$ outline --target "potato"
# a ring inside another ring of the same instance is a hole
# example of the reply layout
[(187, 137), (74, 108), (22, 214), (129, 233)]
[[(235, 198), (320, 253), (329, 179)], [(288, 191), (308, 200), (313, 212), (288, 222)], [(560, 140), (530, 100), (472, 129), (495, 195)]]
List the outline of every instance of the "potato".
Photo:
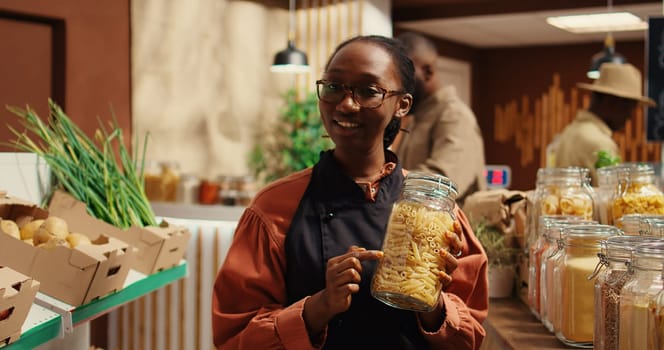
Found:
[(21, 239), (20, 232), (20, 230), (18, 226), (14, 221), (10, 220), (8, 220), (0, 219), (0, 230), (1, 230), (13, 237), (19, 239)]
[(43, 222), (40, 228), (45, 229), (50, 232), (54, 236), (62, 239), (66, 239), (66, 238), (69, 233), (68, 226), (65, 220), (61, 218), (54, 216), (50, 216)]
[(20, 231), (21, 239), (24, 240), (28, 239), (32, 239), (34, 235), (44, 221), (45, 220), (39, 219), (37, 219), (25, 224), (21, 226)]
[(40, 248), (49, 249), (53, 249), (59, 246), (70, 247), (69, 243), (64, 239), (58, 238), (59, 237), (54, 237), (52, 238), (46, 242), (38, 245)]
[(71, 233), (67, 236), (66, 241), (70, 244), (71, 248), (74, 248), (79, 245), (84, 244), (92, 244), (91, 240), (86, 235), (78, 233)]

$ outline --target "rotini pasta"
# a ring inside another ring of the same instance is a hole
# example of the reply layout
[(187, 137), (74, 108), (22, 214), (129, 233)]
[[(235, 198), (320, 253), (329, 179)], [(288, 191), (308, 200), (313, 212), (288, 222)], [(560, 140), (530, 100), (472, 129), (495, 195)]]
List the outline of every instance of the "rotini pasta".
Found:
[(442, 286), (439, 278), (440, 268), (443, 264), (440, 250), (450, 248), (444, 233), (453, 230), (453, 224), (454, 220), (448, 212), (434, 210), (422, 205), (410, 202), (398, 202), (393, 208), (383, 246), (384, 256), (381, 260), (372, 281), (372, 294), (377, 298), (388, 304), (399, 308), (417, 311), (428, 311), (436, 307)]

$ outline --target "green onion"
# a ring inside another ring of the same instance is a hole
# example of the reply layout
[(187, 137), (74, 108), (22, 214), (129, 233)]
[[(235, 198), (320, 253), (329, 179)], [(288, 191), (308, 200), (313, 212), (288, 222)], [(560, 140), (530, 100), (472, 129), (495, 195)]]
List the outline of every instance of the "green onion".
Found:
[[(21, 131), (9, 126), (10, 131), (16, 136), (16, 140), (8, 145), (18, 150), (35, 153), (45, 160), (56, 180), (53, 190), (63, 189), (79, 201), (86, 203), (88, 211), (92, 216), (121, 228), (135, 226), (142, 227), (156, 224), (155, 216), (144, 190), (143, 173), (144, 159), (137, 163), (138, 149), (130, 156), (124, 142), (123, 133), (115, 118), (107, 130), (102, 123), (91, 140), (64, 112), (56, 103), (49, 99), (49, 119), (46, 123), (28, 106), (24, 109), (8, 106), (8, 110), (17, 116), (26, 131)], [(146, 156), (147, 134), (142, 147), (142, 158)], [(53, 191), (43, 199), (47, 204), (52, 195)]]

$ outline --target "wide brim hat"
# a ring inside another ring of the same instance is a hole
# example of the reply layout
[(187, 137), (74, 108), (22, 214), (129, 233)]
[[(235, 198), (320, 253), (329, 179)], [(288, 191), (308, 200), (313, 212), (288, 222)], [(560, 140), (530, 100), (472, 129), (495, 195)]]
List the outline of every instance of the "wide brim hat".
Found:
[(641, 74), (637, 68), (630, 64), (626, 63), (622, 64), (610, 63), (603, 63), (600, 68), (600, 77), (591, 84), (583, 83), (577, 83), (578, 87), (584, 89), (638, 101), (639, 103), (654, 107), (656, 106), (655, 101), (648, 97), (642, 95), (642, 85)]

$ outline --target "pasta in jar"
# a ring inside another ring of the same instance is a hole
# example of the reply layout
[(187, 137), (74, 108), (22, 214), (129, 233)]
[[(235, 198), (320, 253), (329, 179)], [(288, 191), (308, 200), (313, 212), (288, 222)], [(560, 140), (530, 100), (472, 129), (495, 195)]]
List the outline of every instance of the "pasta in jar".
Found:
[(427, 190), (419, 186), (409, 187), (409, 180), (414, 181), (422, 176), (429, 178), (442, 176), (429, 174), (425, 175), (409, 173), (405, 181), (404, 192), (401, 199), (395, 203), (389, 220), (382, 249), (385, 254), (379, 263), (372, 281), (371, 292), (375, 298), (393, 307), (416, 311), (430, 311), (437, 305), (442, 287), (440, 279), (441, 268), (445, 266), (440, 250), (449, 250), (449, 245), (445, 233), (453, 230), (454, 219), (453, 212), (456, 189), (452, 182), (445, 178), (448, 188), (444, 191), (433, 191), (434, 196), (429, 195), (421, 196), (417, 194)]
[(629, 174), (625, 180), (619, 185), (619, 190), (613, 199), (611, 208), (613, 219), (617, 226), (622, 225), (620, 220), (624, 215), (631, 214), (647, 214), (664, 215), (664, 194), (655, 184), (655, 180), (654, 169), (650, 166), (645, 164), (641, 164), (628, 169)]

